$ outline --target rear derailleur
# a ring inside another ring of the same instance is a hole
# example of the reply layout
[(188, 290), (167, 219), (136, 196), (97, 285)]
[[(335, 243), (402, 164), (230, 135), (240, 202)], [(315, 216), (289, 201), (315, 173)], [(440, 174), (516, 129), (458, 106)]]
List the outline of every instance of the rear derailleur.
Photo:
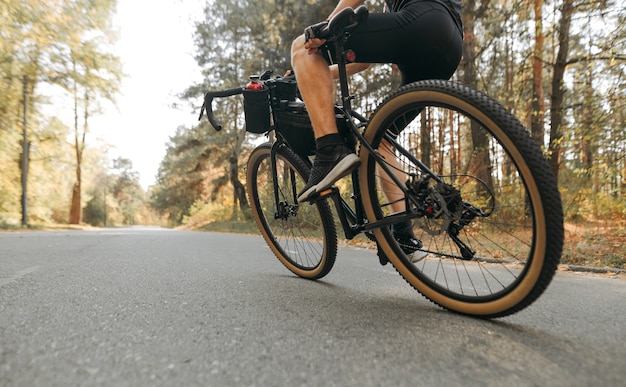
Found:
[(478, 217), (486, 217), (490, 215), (462, 199), (460, 191), (451, 185), (430, 176), (425, 176), (419, 179), (414, 176), (407, 183), (409, 193), (413, 195), (415, 200), (410, 200), (419, 216), (415, 220), (416, 224), (428, 234), (435, 236), (446, 232), (459, 249), (462, 260), (472, 260), (476, 253), (459, 238), (460, 231)]

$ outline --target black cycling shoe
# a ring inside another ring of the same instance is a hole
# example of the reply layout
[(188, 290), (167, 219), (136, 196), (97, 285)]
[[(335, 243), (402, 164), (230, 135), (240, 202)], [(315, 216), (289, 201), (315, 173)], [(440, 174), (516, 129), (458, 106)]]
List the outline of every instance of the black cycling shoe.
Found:
[(309, 179), (303, 190), (299, 194), (297, 198), (298, 202), (304, 202), (309, 200), (319, 193), (329, 188), (338, 180), (347, 175), (354, 169), (360, 165), (360, 159), (344, 145), (337, 145), (325, 150), (329, 153), (318, 151), (314, 160), (313, 165)]
[(413, 236), (400, 236), (394, 234), (394, 237), (403, 251), (410, 259), (412, 263), (418, 262), (425, 258), (428, 254), (427, 252), (421, 249), (423, 246), (422, 242)]
[(421, 241), (412, 236), (398, 235), (394, 234), (394, 238), (405, 254), (409, 255), (414, 253), (422, 247)]
[(417, 239), (413, 233), (412, 226), (410, 221), (407, 221), (396, 224), (392, 227), (394, 239), (396, 240), (403, 251), (414, 263), (422, 260), (429, 254), (420, 249), (424, 246), (419, 239)]

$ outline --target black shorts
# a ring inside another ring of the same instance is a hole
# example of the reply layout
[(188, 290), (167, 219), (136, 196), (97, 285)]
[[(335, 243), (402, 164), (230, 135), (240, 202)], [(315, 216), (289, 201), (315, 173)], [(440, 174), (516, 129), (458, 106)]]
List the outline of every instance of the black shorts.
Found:
[(392, 63), (397, 65), (402, 74), (402, 84), (428, 79), (449, 79), (454, 73), (461, 59), (463, 40), (461, 28), (445, 5), (435, 1), (413, 1), (397, 12), (385, 13), (371, 13), (366, 22), (358, 27), (349, 38), (345, 47), (352, 50), (356, 56), (356, 62), (365, 63)]

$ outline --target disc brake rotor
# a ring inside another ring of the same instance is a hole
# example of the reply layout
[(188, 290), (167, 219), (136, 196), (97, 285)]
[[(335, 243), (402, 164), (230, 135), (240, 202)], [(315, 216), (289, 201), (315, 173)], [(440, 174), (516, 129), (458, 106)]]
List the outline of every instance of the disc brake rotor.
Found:
[(452, 215), (448, 209), (447, 204), (444, 198), (438, 190), (436, 186), (429, 188), (429, 193), (426, 198), (427, 205), (432, 210), (432, 214), (415, 219), (415, 223), (424, 231), (431, 235), (439, 235), (448, 230), (452, 217)]

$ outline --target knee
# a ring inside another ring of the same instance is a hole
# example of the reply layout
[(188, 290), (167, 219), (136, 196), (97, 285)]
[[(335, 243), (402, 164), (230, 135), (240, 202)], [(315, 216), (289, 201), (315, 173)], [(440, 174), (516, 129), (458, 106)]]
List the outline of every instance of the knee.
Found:
[(304, 37), (304, 35), (300, 35), (292, 42), (291, 49), (291, 58), (292, 66), (296, 67), (294, 66), (297, 64), (295, 64), (302, 55), (306, 55), (307, 53), (306, 49), (304, 47), (305, 42)]

